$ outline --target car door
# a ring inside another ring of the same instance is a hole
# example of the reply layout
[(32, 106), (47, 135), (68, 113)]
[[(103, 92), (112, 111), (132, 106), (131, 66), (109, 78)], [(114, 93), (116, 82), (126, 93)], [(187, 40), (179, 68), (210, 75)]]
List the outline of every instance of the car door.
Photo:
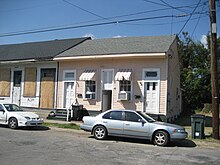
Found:
[(0, 104), (0, 123), (5, 123), (6, 121), (6, 111), (5, 111), (3, 106)]
[(130, 111), (125, 111), (125, 115), (124, 128), (124, 134), (125, 136), (146, 138), (148, 135), (149, 137), (149, 123), (145, 122), (142, 121), (144, 121), (141, 116), (134, 112)]
[(123, 115), (122, 111), (111, 111), (107, 113), (103, 116), (103, 121), (102, 121), (103, 123), (106, 127), (108, 131), (108, 134), (111, 135), (123, 135)]

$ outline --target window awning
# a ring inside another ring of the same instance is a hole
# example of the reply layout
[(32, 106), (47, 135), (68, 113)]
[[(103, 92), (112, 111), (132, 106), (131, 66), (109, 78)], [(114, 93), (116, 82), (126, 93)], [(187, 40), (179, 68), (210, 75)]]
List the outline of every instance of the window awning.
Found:
[(94, 77), (95, 79), (95, 74), (96, 70), (85, 70), (81, 75), (79, 78), (79, 80), (84, 81), (91, 80), (95, 80)]
[(130, 81), (131, 80), (131, 76), (132, 70), (130, 69), (119, 69), (117, 73), (116, 72), (115, 80), (118, 81), (122, 80), (126, 80)]

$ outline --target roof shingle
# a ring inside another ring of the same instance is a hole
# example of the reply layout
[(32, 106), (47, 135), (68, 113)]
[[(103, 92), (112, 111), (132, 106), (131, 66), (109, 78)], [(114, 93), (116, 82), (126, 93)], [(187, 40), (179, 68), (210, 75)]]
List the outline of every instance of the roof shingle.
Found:
[(100, 39), (88, 40), (79, 45), (68, 50), (56, 56), (57, 58), (62, 57), (82, 56), (93, 55), (101, 55), (118, 54), (139, 53), (163, 53), (168, 51), (170, 46), (174, 41), (176, 37), (177, 36), (146, 36), (144, 37), (130, 37), (118, 38)]
[(36, 59), (34, 60), (43, 59), (50, 59), (63, 52), (77, 45), (90, 38), (86, 37), (84, 38), (79, 38), (69, 39), (59, 40), (47, 41), (28, 43), (16, 44), (4, 45), (0, 45), (0, 61), (6, 61), (23, 60)]

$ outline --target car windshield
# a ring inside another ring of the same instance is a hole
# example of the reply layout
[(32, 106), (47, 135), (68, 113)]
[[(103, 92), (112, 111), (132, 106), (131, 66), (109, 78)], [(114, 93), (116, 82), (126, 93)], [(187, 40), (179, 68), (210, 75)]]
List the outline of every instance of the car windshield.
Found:
[(9, 111), (23, 111), (20, 107), (14, 104), (4, 104), (5, 108)]
[(151, 122), (155, 122), (157, 120), (155, 120), (146, 114), (142, 112), (138, 111), (136, 112), (140, 115), (146, 120), (151, 123)]

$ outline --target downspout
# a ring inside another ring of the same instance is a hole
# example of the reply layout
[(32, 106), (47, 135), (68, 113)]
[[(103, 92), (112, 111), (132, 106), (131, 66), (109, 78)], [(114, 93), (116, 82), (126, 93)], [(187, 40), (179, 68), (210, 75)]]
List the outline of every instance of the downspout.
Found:
[(166, 97), (166, 121), (168, 119), (169, 107), (169, 58), (167, 53), (167, 55), (166, 58), (167, 56), (166, 61), (166, 70), (167, 84), (167, 88), (166, 89), (167, 91), (166, 94), (167, 92)]
[(59, 75), (59, 60), (57, 63), (57, 70), (56, 83), (57, 84), (56, 87), (56, 100), (55, 109), (57, 109), (58, 101), (58, 89)]

